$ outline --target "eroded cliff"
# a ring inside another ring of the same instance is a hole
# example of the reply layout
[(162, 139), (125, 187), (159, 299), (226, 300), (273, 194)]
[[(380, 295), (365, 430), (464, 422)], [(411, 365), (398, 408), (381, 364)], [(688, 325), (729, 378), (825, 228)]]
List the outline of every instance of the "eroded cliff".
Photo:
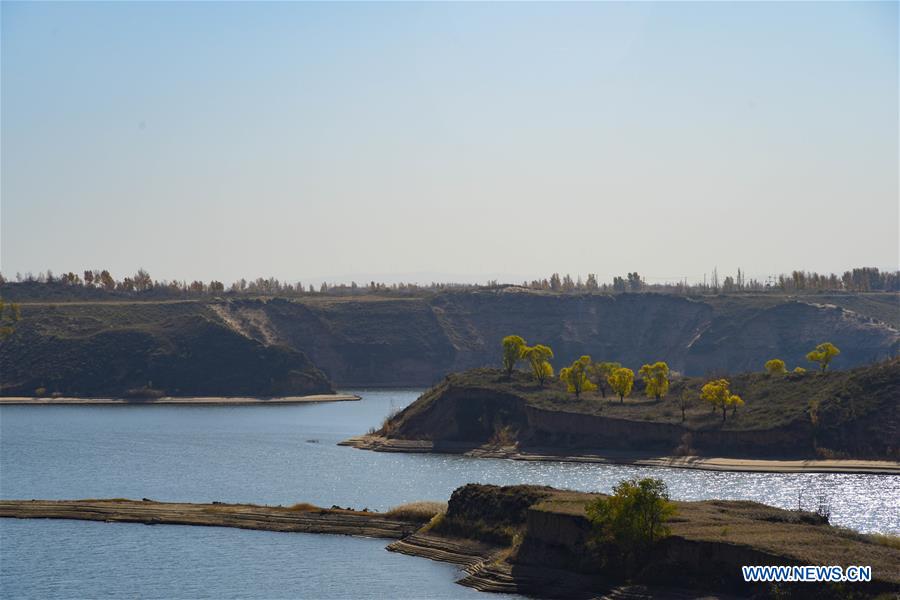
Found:
[[(392, 299), (306, 299), (299, 301), (231, 301), (222, 308), (235, 322), (259, 320), (260, 313), (269, 323), (266, 329), (243, 328), (263, 344), (275, 339), (305, 353), (339, 385), (431, 385), (449, 372), (498, 364), (499, 340), (513, 332), (531, 342), (551, 345), (560, 364), (565, 364), (584, 354), (636, 368), (647, 361), (666, 360), (673, 369), (689, 375), (757, 370), (771, 357), (781, 357), (791, 366), (808, 365), (804, 355), (821, 341), (830, 341), (842, 349), (838, 366), (846, 368), (896, 356), (900, 350), (900, 333), (893, 324), (830, 303), (828, 298), (797, 300), (784, 297), (714, 297), (695, 299), (661, 294), (561, 295), (506, 290), (444, 293), (428, 298)], [(895, 298), (900, 313), (900, 297)]]
[[(427, 440), (431, 451), (466, 451), (482, 446), (504, 446), (535, 454), (550, 452), (580, 455), (614, 450), (651, 453), (754, 458), (778, 457), (898, 459), (900, 450), (897, 443), (900, 419), (900, 358), (847, 371), (781, 376), (742, 374), (731, 378), (732, 389), (743, 397), (745, 405), (725, 417), (698, 399), (703, 378), (681, 378), (673, 382), (669, 396), (661, 401), (639, 395), (624, 401), (590, 392), (576, 398), (557, 380), (540, 386), (526, 373), (516, 372), (510, 381), (499, 370), (479, 369), (451, 375), (385, 423), (368, 445), (364, 438), (353, 446), (403, 450), (403, 441)], [(682, 416), (680, 401), (682, 394), (689, 399)]]
[(614, 360), (636, 369), (643, 363), (664, 359), (675, 370), (689, 375), (757, 370), (771, 357), (782, 357), (790, 367), (808, 364), (803, 356), (818, 343), (828, 340), (842, 349), (834, 367), (847, 368), (896, 356), (900, 350), (900, 294), (783, 297), (772, 295), (686, 297), (660, 294), (550, 294), (513, 289), (462, 291), (415, 298), (305, 296), (298, 299), (217, 299), (213, 301), (99, 301), (50, 303), (22, 301), (22, 320), (11, 337), (0, 345), (0, 389), (31, 394), (36, 386), (67, 393), (113, 393), (125, 386), (144, 386), (148, 382), (179, 393), (250, 394), (320, 392), (328, 385), (322, 373), (337, 386), (431, 386), (449, 372), (498, 364), (500, 339), (512, 332), (553, 348), (558, 366), (588, 353), (596, 360)]

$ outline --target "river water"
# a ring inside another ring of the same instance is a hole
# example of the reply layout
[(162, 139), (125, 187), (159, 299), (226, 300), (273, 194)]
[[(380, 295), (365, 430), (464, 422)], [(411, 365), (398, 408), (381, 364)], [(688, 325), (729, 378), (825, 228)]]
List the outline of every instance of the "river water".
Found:
[[(383, 510), (401, 503), (419, 500), (446, 500), (454, 488), (468, 482), (505, 484), (528, 483), (591, 491), (608, 491), (623, 478), (648, 475), (665, 479), (674, 499), (749, 499), (787, 508), (796, 507), (800, 494), (809, 509), (822, 498), (831, 506), (832, 522), (859, 530), (900, 533), (900, 476), (726, 473), (675, 469), (467, 458), (449, 455), (375, 453), (335, 445), (340, 441), (379, 425), (385, 416), (415, 400), (418, 390), (351, 391), (364, 397), (358, 402), (261, 406), (5, 406), (0, 409), (0, 497), (62, 499), (120, 497), (196, 502), (223, 501), (290, 505), (297, 502)], [(208, 528), (0, 519), (0, 590), (2, 597), (277, 598), (466, 598), (478, 593), (452, 583), (460, 575), (456, 567), (385, 552), (383, 540)]]

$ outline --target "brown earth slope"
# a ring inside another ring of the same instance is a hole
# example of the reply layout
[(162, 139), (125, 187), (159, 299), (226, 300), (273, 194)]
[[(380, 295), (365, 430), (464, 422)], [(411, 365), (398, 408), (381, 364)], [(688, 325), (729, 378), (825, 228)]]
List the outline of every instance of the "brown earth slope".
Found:
[[(435, 451), (465, 451), (484, 445), (513, 447), (521, 453), (557, 452), (572, 455), (596, 454), (611, 450), (710, 456), (752, 457), (843, 458), (898, 460), (900, 450), (900, 358), (853, 370), (774, 377), (762, 374), (745, 374), (731, 377), (732, 389), (743, 397), (745, 404), (723, 422), (720, 412), (710, 410), (698, 397), (702, 378), (683, 378), (673, 382), (669, 396), (661, 401), (642, 397), (638, 381), (634, 397), (622, 402), (590, 391), (577, 398), (555, 379), (541, 388), (524, 372), (516, 372), (510, 382), (499, 370), (479, 369), (451, 375), (385, 423), (370, 439), (359, 439), (350, 445), (400, 451), (421, 449), (414, 442), (425, 441)], [(679, 402), (682, 392), (691, 399), (682, 418)]]
[(97, 397), (145, 396), (282, 396), (333, 393), (331, 383), (303, 352), (289, 346), (264, 343), (236, 331), (205, 305), (187, 302), (164, 303), (100, 303), (24, 304), (21, 309), (22, 317), (11, 336), (0, 343), (0, 394), (7, 396), (52, 395)]
[(614, 360), (636, 369), (643, 363), (665, 359), (673, 369), (693, 376), (715, 371), (735, 372), (760, 369), (767, 359), (780, 356), (791, 366), (808, 365), (804, 355), (819, 342), (830, 341), (843, 350), (835, 365), (845, 368), (890, 358), (900, 353), (900, 333), (897, 322), (877, 319), (896, 312), (900, 321), (900, 294), (879, 294), (879, 302), (853, 304), (860, 310), (871, 309), (871, 315), (840, 307), (847, 297), (798, 298), (746, 296), (689, 298), (660, 294), (586, 294), (556, 295), (508, 290), (442, 293), (430, 298), (394, 299), (311, 298), (300, 301), (232, 302), (227, 307), (232, 315), (261, 310), (284, 342), (307, 353), (332, 379), (342, 385), (431, 385), (448, 372), (498, 364), (500, 339), (514, 332), (532, 343), (545, 343), (553, 348), (559, 364), (565, 364), (585, 353), (597, 359)]
[[(781, 587), (778, 597), (815, 598), (846, 597), (868, 597), (900, 591), (900, 551), (865, 536), (831, 526), (816, 514), (787, 511), (748, 501), (675, 502), (676, 512), (670, 523), (670, 536), (658, 543), (644, 564), (626, 582), (621, 571), (613, 569), (604, 557), (608, 549), (591, 544), (592, 528), (584, 509), (597, 495), (530, 486), (502, 487), (470, 484), (456, 490), (451, 498), (447, 514), (429, 529), (432, 536), (474, 540), (495, 545), (491, 559), (475, 564), (461, 583), (484, 590), (514, 592), (555, 597), (590, 597), (626, 583), (652, 586), (627, 597), (698, 598), (684, 588), (746, 596), (771, 594), (775, 591), (765, 584), (745, 584), (742, 578), (741, 565), (871, 565), (873, 582), (854, 586), (803, 584)], [(431, 546), (426, 538), (420, 546)]]
[(830, 341), (842, 349), (833, 366), (843, 369), (896, 356), (900, 349), (900, 293), (814, 295), (793, 297), (772, 294), (688, 297), (662, 294), (550, 294), (509, 288), (502, 290), (459, 291), (414, 298), (304, 296), (297, 299), (223, 299), (187, 301), (134, 300), (61, 302), (22, 302), (22, 319), (12, 337), (0, 344), (0, 389), (28, 395), (38, 386), (65, 393), (102, 394), (151, 383), (169, 393), (181, 395), (317, 393), (327, 384), (318, 369), (339, 386), (426, 386), (440, 381), (445, 373), (498, 364), (500, 339), (512, 333), (552, 347), (560, 365), (586, 353), (598, 360), (615, 360), (635, 369), (645, 362), (666, 360), (673, 369), (690, 375), (759, 370), (768, 358), (782, 357), (790, 366), (809, 365), (803, 356), (819, 342)]

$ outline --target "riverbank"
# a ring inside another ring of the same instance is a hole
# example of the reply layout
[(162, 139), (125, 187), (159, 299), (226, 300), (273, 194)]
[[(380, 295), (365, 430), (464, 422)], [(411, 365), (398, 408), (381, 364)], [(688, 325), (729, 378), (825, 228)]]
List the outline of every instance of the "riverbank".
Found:
[(857, 473), (900, 474), (900, 450), (896, 442), (900, 424), (900, 358), (848, 371), (771, 376), (757, 372), (731, 375), (731, 389), (743, 398), (743, 404), (724, 413), (699, 399), (704, 378), (675, 378), (666, 397), (604, 398), (600, 392), (570, 393), (560, 380), (548, 380), (541, 386), (529, 373), (484, 368), (451, 374), (365, 436), (349, 439), (344, 444), (372, 450), (410, 452), (442, 452), (523, 460), (558, 460), (731, 471)]
[(230, 527), (246, 529), (288, 532), (340, 534), (379, 538), (399, 539), (412, 533), (421, 526), (421, 521), (387, 516), (381, 513), (321, 508), (306, 504), (289, 507), (276, 507), (246, 504), (233, 504), (217, 503), (207, 504), (155, 502), (151, 500), (105, 499), (79, 500), (0, 500), (0, 518), (35, 518), (89, 520), (94, 521), (143, 523), (148, 525), (167, 524)]
[(844, 459), (786, 459), (780, 460), (693, 456), (662, 456), (645, 453), (616, 450), (600, 451), (582, 454), (568, 454), (552, 449), (533, 449), (523, 450), (513, 446), (474, 445), (463, 443), (394, 439), (376, 435), (365, 435), (348, 438), (339, 445), (380, 452), (442, 453), (462, 455), (475, 458), (496, 458), (525, 461), (567, 462), (691, 469), (713, 471), (785, 473), (827, 473), (900, 475), (900, 461), (887, 461)]
[(153, 405), (157, 404), (172, 405), (253, 405), (276, 404), (294, 404), (328, 402), (353, 401), (361, 400), (360, 396), (353, 394), (317, 394), (313, 395), (275, 397), (271, 398), (249, 397), (183, 397), (137, 398), (91, 398), (69, 397), (0, 397), (0, 406), (5, 405)]
[[(191, 504), (120, 499), (50, 500), (0, 500), (0, 517), (89, 520), (93, 521), (214, 526), (286, 532), (339, 534), (392, 539), (388, 550), (460, 565), (466, 573), (457, 583), (484, 591), (525, 594), (542, 597), (682, 598), (741, 597), (765, 595), (770, 590), (766, 584), (747, 584), (741, 576), (741, 565), (866, 565), (871, 567), (871, 582), (852, 584), (853, 598), (871, 598), (900, 591), (900, 550), (894, 541), (829, 525), (826, 518), (814, 513), (785, 510), (747, 501), (675, 502), (675, 515), (669, 522), (670, 534), (656, 543), (645, 564), (626, 579), (621, 572), (609, 568), (603, 556), (616, 549), (597, 542), (585, 507), (601, 495), (534, 486), (498, 486), (467, 484), (454, 491), (444, 513), (399, 508), (385, 513), (319, 508), (304, 503), (286, 508), (243, 504)], [(807, 583), (792, 588), (788, 597), (833, 597), (847, 587)]]

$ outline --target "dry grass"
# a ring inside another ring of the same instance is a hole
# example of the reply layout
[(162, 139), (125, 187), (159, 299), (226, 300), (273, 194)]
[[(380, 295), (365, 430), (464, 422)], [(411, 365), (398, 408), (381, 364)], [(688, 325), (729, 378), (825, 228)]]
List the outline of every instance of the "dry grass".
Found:
[(87, 498), (71, 501), (74, 502), (136, 502), (136, 500), (132, 500), (127, 498)]
[(494, 435), (489, 440), (488, 444), (492, 446), (505, 447), (515, 446), (517, 443), (517, 432), (509, 425), (495, 427)]
[[(733, 501), (710, 500), (690, 502), (675, 502), (677, 511), (669, 522), (672, 535), (696, 542), (735, 544), (798, 560), (803, 564), (848, 564), (871, 565), (881, 579), (900, 583), (900, 574), (895, 567), (900, 561), (900, 536), (880, 534), (864, 534), (848, 529), (828, 525), (816, 513), (800, 512), (780, 509), (750, 501)], [(535, 510), (583, 517), (585, 505), (597, 495), (567, 491), (557, 493), (533, 506)]]
[(874, 533), (865, 535), (871, 541), (877, 544), (895, 549), (900, 550), (900, 535)]
[(404, 504), (392, 508), (384, 514), (387, 516), (400, 519), (424, 522), (428, 522), (432, 520), (436, 517), (445, 513), (447, 509), (447, 503), (434, 501), (422, 501)]
[(426, 533), (430, 531), (439, 529), (446, 516), (446, 513), (438, 513), (427, 523), (419, 530), (422, 533)]
[(383, 420), (380, 430), (376, 431), (370, 428), (370, 434), (379, 433), (387, 437), (391, 435), (396, 429), (396, 416), (403, 410), (400, 408), (392, 408), (389, 414)]
[[(796, 421), (807, 423), (810, 400), (819, 401), (822, 410), (832, 416), (829, 427), (836, 427), (849, 417), (839, 410), (843, 406), (838, 398), (853, 396), (857, 416), (887, 411), (894, 406), (891, 402), (900, 390), (897, 380), (900, 362), (895, 359), (855, 369), (830, 371), (824, 374), (809, 373), (804, 376), (787, 375), (776, 379), (762, 373), (742, 373), (729, 375), (733, 391), (741, 395), (746, 404), (733, 415), (729, 412), (724, 428), (730, 430), (762, 430), (783, 426)], [(527, 372), (515, 371), (510, 381), (498, 370), (483, 368), (448, 375), (447, 383), (455, 388), (470, 388), (495, 392), (520, 397), (529, 405), (546, 410), (576, 413), (636, 421), (648, 421), (683, 425), (678, 401), (683, 391), (692, 400), (686, 405), (684, 426), (687, 431), (722, 428), (721, 412), (711, 411), (709, 405), (699, 399), (699, 390), (706, 380), (702, 377), (685, 377), (673, 378), (669, 394), (659, 402), (644, 396), (642, 382), (638, 380), (631, 395), (622, 404), (617, 397), (608, 396), (604, 399), (599, 393), (584, 393), (578, 398), (567, 392), (563, 383), (555, 379), (540, 387)], [(422, 409), (419, 400), (407, 408), (397, 421), (413, 416)], [(423, 394), (423, 400), (438, 395), (439, 386)]]

